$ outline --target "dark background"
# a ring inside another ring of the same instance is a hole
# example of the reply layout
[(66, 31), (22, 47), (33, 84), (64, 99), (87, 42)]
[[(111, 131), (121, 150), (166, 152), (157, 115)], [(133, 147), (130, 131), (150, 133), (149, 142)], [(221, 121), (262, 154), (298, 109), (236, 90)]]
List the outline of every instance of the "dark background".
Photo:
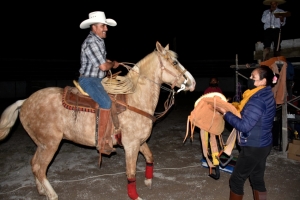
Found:
[[(86, 29), (80, 29), (79, 24), (88, 17), (89, 12), (98, 11), (104, 11), (107, 18), (112, 18), (118, 23), (116, 27), (110, 27), (105, 40), (109, 59), (121, 62), (137, 62), (155, 49), (155, 44), (157, 40), (164, 46), (170, 43), (170, 48), (178, 53), (180, 62), (192, 73), (194, 68), (203, 68), (203, 74), (199, 73), (199, 69), (194, 76), (210, 76), (214, 74), (226, 76), (226, 72), (233, 75), (229, 68), (230, 65), (235, 64), (236, 54), (238, 54), (239, 64), (253, 62), (253, 52), (255, 48), (255, 42), (263, 40), (263, 25), (261, 18), (263, 11), (270, 7), (263, 5), (262, 0), (241, 1), (233, 0), (231, 1), (119, 1), (75, 1), (68, 3), (61, 1), (38, 1), (34, 3), (26, 1), (18, 2), (7, 2), (1, 6), (1, 51), (0, 58), (2, 71), (1, 76), (2, 80), (12, 78), (17, 79), (27, 74), (35, 77), (49, 75), (64, 78), (68, 76), (75, 76), (80, 66), (80, 46), (90, 31)], [(285, 4), (280, 5), (279, 8), (290, 11), (293, 15), (288, 18), (283, 30), (282, 39), (288, 39), (300, 38), (300, 31), (296, 30), (299, 23), (300, 15), (295, 1), (287, 0)]]

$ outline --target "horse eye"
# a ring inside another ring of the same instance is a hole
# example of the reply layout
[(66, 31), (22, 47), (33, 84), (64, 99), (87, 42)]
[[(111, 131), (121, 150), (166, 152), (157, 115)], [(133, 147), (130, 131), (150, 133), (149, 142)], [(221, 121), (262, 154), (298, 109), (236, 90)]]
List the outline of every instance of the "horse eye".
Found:
[(173, 61), (173, 65), (177, 65), (179, 63), (177, 61)]

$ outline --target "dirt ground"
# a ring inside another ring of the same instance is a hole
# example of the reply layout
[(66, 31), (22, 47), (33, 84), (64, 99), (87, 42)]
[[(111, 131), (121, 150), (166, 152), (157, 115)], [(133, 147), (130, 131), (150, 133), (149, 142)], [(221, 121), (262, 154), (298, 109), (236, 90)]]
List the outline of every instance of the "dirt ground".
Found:
[[(201, 165), (200, 161), (202, 157), (199, 136), (197, 128), (193, 143), (188, 140), (183, 145), (183, 140), (185, 136), (187, 117), (193, 108), (194, 102), (199, 98), (200, 94), (194, 93), (183, 93), (177, 95), (175, 99), (175, 105), (168, 115), (154, 125), (152, 134), (148, 141), (149, 146), (154, 154), (154, 175), (152, 189), (148, 189), (144, 184), (145, 159), (139, 154), (137, 165), (137, 190), (140, 197), (146, 200), (155, 200), (159, 199), (172, 200), (191, 200), (195, 199), (208, 200), (218, 200), (229, 199), (229, 190), (228, 181), (231, 173), (221, 171), (220, 180), (215, 180), (208, 176), (209, 170)], [(64, 140), (48, 170), (48, 178), (60, 200), (90, 200), (103, 199), (123, 200), (130, 199), (127, 195), (127, 182), (125, 172), (125, 163), (124, 150), (119, 146), (116, 153), (110, 156), (104, 156), (101, 168), (97, 166), (98, 154), (95, 148), (90, 148), (72, 143)], [(47, 198), (38, 194), (31, 170), (30, 161), (35, 151), (36, 147), (18, 120), (10, 134), (5, 140), (0, 143), (0, 199), (6, 200), (11, 199), (38, 200)], [(268, 200), (300, 200), (300, 162), (287, 159), (281, 151), (272, 150), (267, 162), (265, 177), (266, 186), (268, 191)], [(245, 184), (245, 192), (244, 199), (249, 200), (253, 199), (250, 185), (248, 180)], [(230, 133), (226, 128), (223, 134), (225, 138)], [(233, 153), (236, 157), (239, 152), (235, 149)]]

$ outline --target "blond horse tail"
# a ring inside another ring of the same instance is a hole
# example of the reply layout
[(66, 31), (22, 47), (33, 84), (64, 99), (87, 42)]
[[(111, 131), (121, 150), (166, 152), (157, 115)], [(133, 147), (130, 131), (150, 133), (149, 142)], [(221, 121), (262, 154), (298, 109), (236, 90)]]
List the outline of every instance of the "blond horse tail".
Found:
[(3, 112), (0, 119), (0, 140), (3, 140), (9, 133), (11, 129), (15, 123), (19, 113), (19, 109), (20, 107), (26, 99), (24, 100), (19, 100), (17, 101), (13, 104), (7, 107)]

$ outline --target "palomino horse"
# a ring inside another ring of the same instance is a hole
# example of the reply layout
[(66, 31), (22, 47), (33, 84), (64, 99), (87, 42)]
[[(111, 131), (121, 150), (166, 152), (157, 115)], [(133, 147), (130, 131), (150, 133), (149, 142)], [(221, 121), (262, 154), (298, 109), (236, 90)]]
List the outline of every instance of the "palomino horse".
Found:
[[(75, 119), (74, 111), (63, 108), (62, 101), (63, 88), (54, 87), (50, 87), (39, 90), (26, 99), (17, 101), (13, 104), (6, 108), (2, 114), (0, 122), (0, 140), (5, 138), (14, 124), (19, 114), (20, 120), (24, 128), (38, 147), (31, 161), (32, 170), (35, 178), (38, 192), (51, 200), (57, 200), (58, 196), (47, 179), (46, 172), (49, 164), (53, 158), (60, 144), (63, 139), (86, 146), (95, 147), (95, 114), (87, 112), (78, 112)], [(185, 91), (193, 91), (196, 83), (193, 77), (177, 60), (176, 53), (170, 50), (168, 45), (164, 48), (157, 42), (155, 51), (151, 53), (141, 60), (125, 75), (131, 78), (132, 82), (137, 84), (134, 93), (127, 94), (127, 102), (131, 107), (135, 107), (148, 113), (153, 116), (159, 99), (160, 88), (163, 83), (178, 87)], [(139, 151), (144, 155), (146, 161), (145, 184), (150, 188), (152, 184), (153, 170), (153, 155), (146, 142), (151, 133), (153, 122), (150, 118), (128, 109), (119, 114), (119, 122), (122, 134), (121, 141), (125, 151), (128, 196), (132, 199), (141, 199), (136, 190), (136, 164)], [(116, 140), (113, 145), (117, 145)]]

